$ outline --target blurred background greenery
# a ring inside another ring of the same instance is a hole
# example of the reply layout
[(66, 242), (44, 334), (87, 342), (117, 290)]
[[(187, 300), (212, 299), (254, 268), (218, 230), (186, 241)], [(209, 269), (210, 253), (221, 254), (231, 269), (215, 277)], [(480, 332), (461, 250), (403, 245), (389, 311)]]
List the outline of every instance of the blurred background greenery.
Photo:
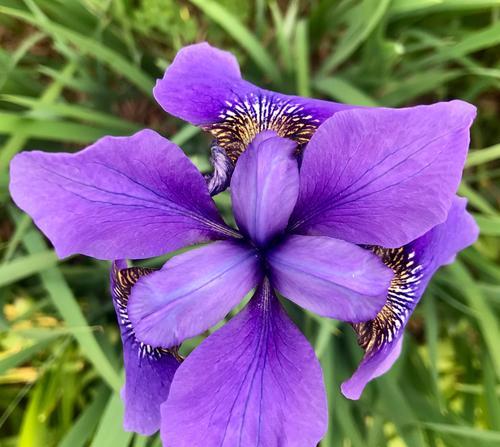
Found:
[[(460, 255), (456, 263), (438, 272), (410, 323), (403, 354), (391, 373), (369, 385), (360, 402), (347, 401), (339, 392), (339, 385), (354, 369), (361, 354), (349, 327), (289, 308), (294, 319), (309, 338), (323, 364), (330, 402), (330, 428), (322, 447), (500, 446), (500, 208), (500, 0), (331, 0), (273, 1), (189, 0), (0, 0), (0, 446), (6, 446), (160, 446), (158, 437), (146, 438), (123, 432), (119, 391), (122, 383), (119, 335), (108, 290), (108, 265), (82, 256), (59, 261), (47, 241), (8, 198), (8, 161), (20, 150), (75, 151), (104, 135), (128, 135), (141, 128), (152, 127), (182, 145), (201, 169), (208, 169), (209, 137), (162, 112), (151, 97), (151, 88), (181, 46), (203, 40), (236, 53), (246, 78), (260, 85), (285, 92), (326, 98), (347, 103), (395, 107), (458, 98), (474, 103), (480, 112), (472, 130), (472, 148), (460, 192), (466, 197), (483, 233), (477, 244)], [(227, 211), (228, 201), (223, 194), (217, 201)], [(199, 342), (197, 338), (183, 347), (187, 352)], [(148, 262), (158, 266), (162, 259)]]

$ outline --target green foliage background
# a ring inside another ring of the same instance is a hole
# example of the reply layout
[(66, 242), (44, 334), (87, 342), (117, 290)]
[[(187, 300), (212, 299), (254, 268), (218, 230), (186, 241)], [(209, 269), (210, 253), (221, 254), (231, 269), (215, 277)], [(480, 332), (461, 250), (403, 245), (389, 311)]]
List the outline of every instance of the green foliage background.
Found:
[[(472, 148), (460, 192), (466, 197), (483, 233), (476, 245), (460, 255), (456, 263), (438, 272), (409, 326), (402, 357), (390, 373), (369, 385), (360, 402), (347, 401), (339, 392), (339, 385), (354, 369), (361, 354), (349, 327), (290, 308), (293, 318), (309, 338), (323, 364), (330, 402), (330, 428), (322, 447), (368, 446), (455, 447), (500, 446), (500, 210), (500, 118), (500, 0), (317, 0), (287, 1), (141, 0), (0, 0), (0, 381), (0, 446), (159, 446), (158, 436), (148, 439), (122, 431), (122, 405), (118, 394), (122, 383), (119, 336), (108, 291), (108, 265), (81, 256), (59, 261), (48, 243), (25, 215), (15, 208), (8, 195), (8, 162), (20, 150), (75, 151), (104, 135), (125, 135), (150, 126), (182, 145), (202, 169), (208, 169), (209, 137), (163, 113), (151, 97), (151, 88), (181, 45), (205, 39), (237, 54), (246, 78), (263, 86), (285, 92), (326, 98), (348, 103), (396, 107), (460, 97), (475, 104), (480, 112), (472, 130)], [(217, 199), (222, 209), (228, 210), (227, 196)], [(187, 343), (186, 350), (194, 348), (199, 339)]]

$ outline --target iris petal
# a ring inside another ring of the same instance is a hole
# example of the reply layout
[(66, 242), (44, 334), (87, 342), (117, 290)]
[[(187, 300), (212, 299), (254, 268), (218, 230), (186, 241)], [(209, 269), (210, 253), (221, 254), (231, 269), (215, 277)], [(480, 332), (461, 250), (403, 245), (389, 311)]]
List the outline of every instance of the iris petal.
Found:
[(320, 123), (338, 111), (354, 107), (332, 102), (286, 95), (262, 89), (242, 79), (237, 60), (231, 53), (217, 49), (204, 42), (182, 48), (164, 74), (163, 79), (158, 80), (153, 91), (155, 98), (165, 111), (201, 127), (212, 133), (219, 145), (224, 148), (229, 156), (235, 161), (257, 134), (265, 130), (274, 130), (280, 136), (289, 138), (302, 145), (308, 141)]
[(475, 115), (475, 107), (459, 100), (446, 103), (402, 109), (359, 109), (340, 112), (324, 123), (317, 131), (305, 150), (300, 172), (300, 193), (291, 221), (291, 230), (298, 233), (330, 236), (359, 244), (378, 245), (393, 248), (405, 245), (445, 220), (460, 181), (469, 142), (469, 128)]
[(149, 275), (153, 270), (136, 267), (128, 268), (124, 261), (113, 262), (111, 273), (111, 291), (120, 329), (123, 347), (125, 375), (125, 384), (122, 390), (122, 396), (125, 408), (124, 421), (125, 430), (139, 433), (143, 435), (151, 435), (160, 429), (160, 405), (167, 399), (171, 383), (180, 361), (175, 352), (142, 344), (136, 338), (128, 317), (127, 306), (131, 288), (141, 276)]
[(297, 144), (289, 140), (278, 137), (274, 132), (268, 131), (258, 135), (238, 161), (231, 182), (231, 192), (233, 211), (240, 230), (258, 246), (264, 246), (285, 229), (296, 202), (298, 194), (299, 182), (298, 164), (293, 154)]
[(161, 270), (139, 280), (132, 290), (129, 306), (129, 314), (138, 339), (151, 345), (169, 347), (177, 345), (187, 338), (198, 335), (220, 321), (260, 280), (260, 266), (255, 251), (248, 247), (232, 241), (219, 241), (184, 253), (169, 260)]
[(453, 262), (456, 253), (470, 245), (477, 239), (478, 229), (472, 217), (465, 209), (466, 200), (455, 197), (446, 221), (411, 243), (398, 249), (385, 249), (377, 247), (373, 249), (381, 258), (385, 264), (396, 273), (389, 289), (385, 306), (373, 320), (353, 325), (358, 337), (358, 342), (365, 352), (364, 358), (353, 376), (342, 385), (342, 391), (347, 398), (358, 399), (367, 383), (374, 378), (386, 372), (396, 360), (400, 352), (404, 329), (432, 276), (440, 266)]
[(289, 319), (266, 281), (258, 290), (245, 309), (228, 323), (209, 337), (191, 353), (176, 374), (168, 401), (162, 407), (162, 438), (165, 447), (184, 447), (199, 446), (210, 447), (261, 446), (312, 447), (317, 445), (327, 429), (327, 403), (320, 365), (309, 343)]
[(144, 258), (156, 256), (189, 245), (227, 237), (235, 233), (223, 223), (209, 194), (204, 178), (179, 147), (150, 130), (143, 130), (130, 137), (104, 137), (87, 149), (75, 154), (35, 152), (24, 152), (16, 156), (11, 164), (11, 194), (16, 204), (33, 218), (36, 224), (50, 239), (60, 257), (78, 253), (101, 259)]
[(269, 252), (267, 259), (270, 266), (270, 276), (273, 286), (282, 294), (299, 305), (320, 315), (351, 322), (365, 321), (375, 316), (383, 306), (393, 273), (374, 255), (353, 244), (332, 238), (294, 235), (289, 237), (280, 245)]
[(210, 161), (213, 170), (211, 174), (206, 174), (205, 178), (207, 182), (207, 186), (211, 196), (213, 196), (225, 190), (229, 185), (234, 168), (234, 166), (231, 160), (227, 155), (224, 149), (214, 143), (211, 148), (211, 154)]

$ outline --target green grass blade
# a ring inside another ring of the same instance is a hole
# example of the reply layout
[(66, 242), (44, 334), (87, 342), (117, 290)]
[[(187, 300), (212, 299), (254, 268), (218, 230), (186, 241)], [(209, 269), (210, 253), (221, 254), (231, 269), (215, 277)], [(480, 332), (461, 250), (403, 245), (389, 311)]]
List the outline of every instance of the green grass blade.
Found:
[(474, 439), (478, 441), (491, 442), (500, 443), (500, 432), (496, 431), (481, 430), (470, 427), (442, 424), (430, 422), (426, 422), (421, 425), (432, 430), (439, 432), (457, 435), (457, 436), (467, 438)]
[(478, 193), (473, 189), (463, 180), (458, 191), (459, 195), (466, 197), (469, 201), (471, 205), (475, 206), (477, 208), (482, 212), (488, 215), (497, 215), (497, 211), (482, 195)]
[(20, 257), (8, 263), (0, 265), (0, 287), (8, 285), (37, 273), (53, 267), (58, 264), (59, 260), (53, 250), (46, 250), (33, 254)]
[(487, 236), (500, 236), (500, 216), (485, 216), (475, 215), (474, 217), (476, 221), (480, 228), (480, 234)]
[[(26, 231), (30, 228), (31, 224), (31, 218), (27, 215), (23, 215), (15, 229), (14, 233), (9, 241), (1, 262), (0, 261), (0, 266), (10, 261), (22, 239)], [(0, 191), (4, 186), (6, 191), (8, 187), (8, 183), (6, 180), (5, 186), (0, 183)], [(5, 175), (0, 175), (1, 180), (8, 177)]]
[(488, 356), (485, 353), (483, 360), (482, 368), (483, 372), (484, 392), (488, 417), (491, 428), (500, 432), (500, 400), (497, 394), (496, 389), (495, 372), (492, 364)]
[[(7, 170), (8, 165), (13, 156), (22, 149), (29, 138), (25, 131), (24, 127), (19, 126), (20, 117), (15, 114), (7, 113), (4, 117), (0, 111), (0, 129), (3, 124), (5, 133), (11, 135), (2, 148), (0, 152), (0, 175)], [(61, 79), (53, 81), (44, 91), (40, 98), (40, 102), (45, 103), (53, 102), (61, 94), (63, 87), (63, 83), (62, 79), (69, 77), (73, 74), (77, 67), (77, 63), (73, 61), (65, 65), (61, 71)]]
[(121, 118), (98, 112), (94, 110), (79, 106), (70, 104), (56, 103), (44, 103), (34, 98), (12, 95), (0, 95), (0, 100), (27, 107), (30, 109), (36, 109), (37, 115), (47, 115), (56, 118), (71, 118), (96, 124), (100, 127), (106, 127), (128, 133), (135, 132), (141, 129), (141, 126), (135, 123), (129, 122)]
[(329, 78), (325, 78), (314, 80), (314, 87), (319, 91), (327, 95), (337, 101), (353, 105), (368, 106), (378, 106), (377, 102), (367, 94), (352, 84), (340, 77), (333, 77)]
[(11, 56), (7, 64), (0, 73), (0, 91), (5, 84), (5, 83), (19, 62), (26, 54), (30, 49), (41, 41), (45, 37), (45, 33), (40, 33), (38, 32), (28, 36), (16, 50)]
[(423, 308), (425, 315), (425, 326), (427, 345), (429, 354), (430, 367), (434, 390), (440, 409), (444, 408), (442, 396), (439, 387), (439, 373), (438, 369), (439, 351), (439, 343), (438, 339), (439, 331), (439, 325), (436, 304), (433, 296), (431, 297), (427, 297), (423, 304)]
[(334, 369), (333, 350), (330, 344), (330, 349), (326, 349), (321, 359), (321, 364), (325, 379), (325, 384), (328, 400), (329, 425), (329, 429), (326, 434), (321, 443), (321, 447), (334, 447), (334, 442), (335, 434), (332, 428), (332, 417), (334, 410), (334, 397), (337, 392), (337, 388), (334, 386), (332, 378), (334, 377)]
[(353, 19), (348, 30), (338, 44), (330, 57), (325, 60), (320, 70), (320, 75), (324, 76), (329, 72), (337, 67), (351, 56), (354, 52), (370, 35), (383, 18), (392, 0), (363, 0), (362, 4), (357, 7), (356, 12), (351, 15)]
[[(47, 291), (53, 303), (68, 326), (75, 329), (88, 327), (87, 322), (76, 299), (61, 273), (57, 267), (52, 267), (39, 273), (43, 285)], [(110, 361), (99, 345), (93, 333), (85, 331), (75, 331), (74, 336), (81, 348), (83, 353), (111, 388), (118, 391), (121, 386), (121, 380), (116, 370), (112, 365)], [(41, 235), (35, 231), (30, 231), (23, 237), (23, 243), (28, 253), (33, 255), (42, 252), (46, 251), (47, 247)]]
[(307, 313), (314, 319), (315, 319), (319, 326), (319, 328), (314, 345), (316, 355), (320, 360), (325, 353), (326, 353), (334, 335), (335, 335), (338, 330), (339, 322), (328, 318), (323, 318), (318, 316), (311, 313)]
[(497, 378), (500, 380), (500, 345), (497, 340), (500, 340), (500, 329), (498, 320), (483, 295), (480, 288), (476, 284), (463, 264), (459, 260), (447, 267), (454, 277), (457, 285), (463, 292), (465, 298), (469, 306), (474, 310), (478, 323), (480, 329), (485, 341), (492, 359)]
[(200, 132), (199, 128), (188, 124), (184, 126), (175, 134), (171, 137), (169, 139), (176, 144), (180, 146), (184, 145), (188, 141)]
[(273, 59), (267, 51), (250, 31), (232, 14), (225, 8), (217, 2), (210, 0), (190, 0), (190, 2), (197, 6), (205, 14), (224, 29), (245, 49), (259, 67), (265, 73), (274, 81), (279, 81), (281, 77), (279, 70)]
[(456, 43), (439, 48), (428, 57), (423, 59), (411, 66), (411, 71), (419, 70), (452, 60), (458, 59), (471, 53), (479, 51), (500, 44), (500, 23), (495, 23), (489, 27), (467, 34), (463, 39)]
[(388, 83), (379, 100), (385, 106), (396, 107), (404, 105), (415, 98), (428, 93), (432, 93), (442, 86), (452, 81), (465, 74), (463, 70), (427, 70), (420, 73), (413, 73), (406, 78), (396, 80), (392, 83)]
[(71, 429), (64, 437), (58, 445), (58, 447), (83, 447), (88, 445), (88, 441), (91, 437), (98, 424), (101, 420), (109, 398), (109, 392), (103, 387), (99, 387), (95, 398), (92, 403), (88, 405), (76, 421)]
[(404, 394), (398, 387), (392, 377), (384, 376), (376, 380), (381, 393), (384, 395), (382, 410), (391, 421), (395, 424), (399, 434), (408, 447), (426, 447), (426, 444), (423, 432), (417, 424), (418, 420), (412, 409), (411, 404), (406, 398)]
[(483, 149), (471, 150), (468, 155), (466, 165), (468, 167), (476, 166), (500, 159), (500, 144), (499, 144)]
[(43, 401), (43, 382), (38, 382), (30, 396), (26, 411), (24, 415), (22, 424), (20, 428), (19, 440), (17, 446), (20, 447), (46, 447), (48, 435), (46, 425), (41, 422), (39, 416), (42, 411)]
[(47, 348), (54, 340), (58, 335), (49, 337), (48, 337), (28, 347), (24, 348), (18, 352), (8, 355), (3, 355), (0, 358), (0, 375), (4, 374), (8, 370), (26, 362), (32, 358), (41, 351)]
[(296, 32), (295, 49), (297, 93), (301, 96), (311, 96), (310, 86), (309, 49), (308, 45), (307, 24), (306, 20), (300, 20), (297, 25)]
[(109, 134), (114, 135), (118, 135), (124, 131), (113, 128), (107, 128), (98, 126), (47, 119), (38, 119), (30, 118), (20, 114), (0, 112), (0, 134), (15, 135), (22, 135), (21, 143), (17, 142), (15, 149), (9, 152), (17, 152), (19, 147), (29, 138), (33, 138), (63, 142), (88, 143), (95, 141), (101, 137)]
[(12, 8), (0, 6), (0, 13), (15, 17), (38, 27), (49, 34), (56, 40), (61, 40), (76, 46), (79, 50), (85, 54), (89, 54), (108, 66), (112, 70), (126, 78), (138, 88), (148, 95), (152, 95), (152, 88), (154, 83), (153, 79), (138, 67), (110, 48), (105, 46), (100, 42), (57, 24), (47, 21), (41, 21), (32, 15), (28, 13)]
[(449, 11), (450, 12), (473, 10), (487, 9), (500, 6), (500, 0), (393, 0), (391, 7), (389, 12), (392, 14), (409, 15), (420, 12), (424, 12), (429, 13)]
[(107, 447), (111, 446), (116, 447), (127, 447), (132, 439), (133, 433), (127, 432), (123, 429), (123, 418), (124, 410), (123, 403), (120, 397), (119, 393), (114, 393), (108, 401), (106, 408), (99, 425), (95, 436), (91, 444), (91, 447)]

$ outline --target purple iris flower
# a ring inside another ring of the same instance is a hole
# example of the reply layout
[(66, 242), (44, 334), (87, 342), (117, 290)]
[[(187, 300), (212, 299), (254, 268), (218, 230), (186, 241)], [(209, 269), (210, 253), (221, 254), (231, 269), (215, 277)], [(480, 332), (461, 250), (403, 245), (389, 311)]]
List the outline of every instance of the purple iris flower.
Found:
[[(461, 100), (400, 110), (355, 108), (268, 93), (242, 81), (230, 55), (204, 45), (183, 50), (167, 73), (175, 73), (183, 60), (192, 71), (178, 71), (178, 116), (209, 127), (209, 120), (195, 122), (196, 114), (222, 115), (217, 104), (233, 107), (235, 96), (255, 115), (249, 127), (234, 125), (238, 138), (220, 132), (216, 138), (235, 166), (230, 182), (233, 210), (239, 231), (225, 224), (212, 201), (205, 179), (178, 147), (149, 129), (128, 137), (106, 137), (78, 154), (21, 153), (11, 163), (11, 195), (20, 208), (32, 216), (37, 226), (49, 237), (61, 257), (79, 253), (106, 260), (139, 259), (156, 256), (193, 244), (208, 243), (170, 259), (160, 271), (127, 266), (123, 261), (114, 262), (111, 275), (113, 298), (123, 340), (126, 378), (124, 392), (126, 429), (150, 435), (160, 427), (165, 446), (316, 446), (327, 429), (327, 407), (321, 369), (310, 345), (284, 312), (275, 291), (311, 312), (352, 323), (365, 356), (356, 372), (341, 388), (346, 397), (358, 398), (367, 382), (388, 370), (399, 354), (405, 325), (434, 272), (477, 238), (477, 227), (465, 209), (465, 200), (455, 197), (469, 144), (469, 129), (476, 109)], [(251, 291), (255, 290), (244, 310), (205, 340), (181, 364), (175, 348), (186, 339), (198, 335), (219, 322)], [(208, 61), (191, 58), (193, 48), (216, 51)], [(223, 79), (207, 87), (206, 70)], [(314, 129), (301, 134), (303, 119), (314, 122)], [(277, 109), (262, 97), (272, 95), (283, 107)], [(284, 134), (290, 123), (298, 123), (295, 133)], [(298, 145), (303, 146), (300, 167), (296, 156)], [(233, 94), (220, 102), (213, 93)], [(260, 98), (257, 107), (247, 98)]]
[[(263, 89), (250, 83), (242, 78), (237, 60), (231, 53), (215, 48), (206, 43), (200, 43), (183, 48), (178, 54), (162, 79), (157, 81), (154, 91), (155, 98), (165, 111), (199, 126), (213, 135), (215, 143), (212, 149), (212, 163), (215, 171), (209, 185), (211, 192), (217, 193), (229, 185), (234, 163), (257, 133), (267, 130), (274, 130), (278, 135), (294, 140), (301, 148), (308, 142), (321, 124), (338, 112), (359, 107), (309, 98), (288, 95)], [(352, 379), (341, 387), (345, 395), (352, 398), (358, 398), (367, 381), (387, 371), (398, 356), (401, 346), (403, 329), (433, 273), (442, 265), (447, 263), (445, 257), (450, 256), (474, 242), (478, 233), (477, 227), (470, 216), (463, 210), (465, 202), (455, 198), (447, 220), (424, 235), (400, 247), (388, 249), (373, 245), (371, 249), (381, 257), (386, 265), (394, 270), (395, 276), (388, 293), (386, 305), (374, 320), (354, 325), (360, 345), (365, 349), (365, 358)], [(446, 132), (448, 124), (439, 121), (439, 113), (435, 113), (435, 124), (422, 131), (439, 138)], [(419, 114), (415, 108), (415, 119), (408, 122), (408, 130), (418, 139)], [(388, 108), (380, 110), (389, 115)], [(452, 234), (445, 236), (445, 231), (449, 230)], [(360, 144), (361, 150), (367, 149)], [(443, 173), (443, 179), (449, 173)]]
[[(179, 148), (151, 131), (143, 131), (129, 138), (104, 138), (78, 154), (21, 153), (11, 164), (11, 195), (19, 206), (30, 214), (53, 243), (60, 256), (82, 253), (102, 259), (152, 257), (192, 243), (217, 241), (174, 257), (157, 272), (115, 264), (112, 275), (115, 301), (124, 343), (127, 384), (124, 391), (128, 429), (151, 434), (160, 422), (165, 445), (317, 445), (327, 427), (326, 401), (320, 367), (310, 346), (283, 311), (274, 290), (314, 313), (353, 323), (368, 354), (354, 377), (342, 387), (346, 395), (356, 398), (367, 381), (384, 371), (398, 354), (403, 327), (432, 272), (475, 238), (476, 229), (461, 200), (454, 197), (468, 145), (468, 129), (475, 111), (462, 101), (404, 110), (354, 110), (338, 113), (320, 127), (305, 149), (300, 171), (295, 156), (296, 144), (267, 131), (258, 135), (239, 159), (231, 181), (233, 208), (240, 232), (223, 224), (209, 195), (205, 180)], [(255, 286), (255, 293), (243, 311), (207, 339), (179, 367), (172, 348), (216, 324)], [(363, 248), (355, 244), (401, 248)]]

